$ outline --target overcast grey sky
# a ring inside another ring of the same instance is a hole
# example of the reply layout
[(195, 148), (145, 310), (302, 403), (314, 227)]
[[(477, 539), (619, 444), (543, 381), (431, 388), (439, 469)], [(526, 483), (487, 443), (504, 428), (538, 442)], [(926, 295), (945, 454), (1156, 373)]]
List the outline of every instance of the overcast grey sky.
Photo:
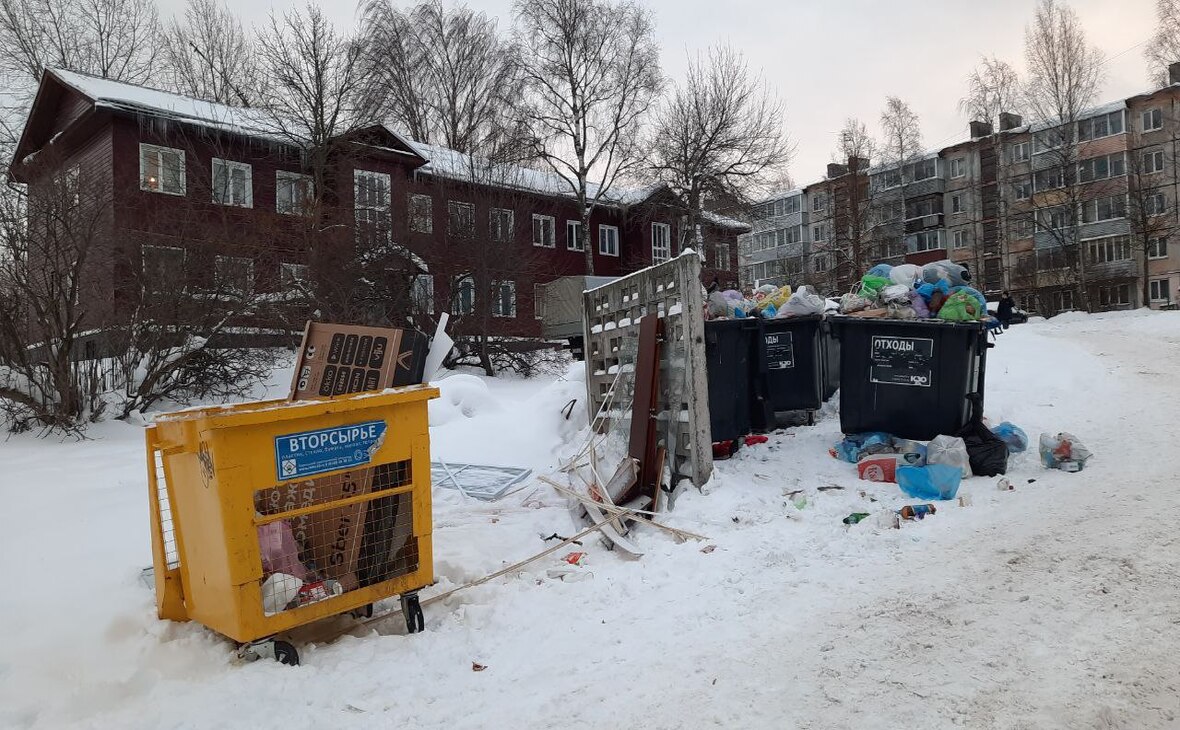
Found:
[[(981, 54), (995, 54), (1023, 70), (1023, 28), (1032, 15), (1035, 0), (889, 0), (823, 0), (816, 2), (752, 0), (647, 0), (655, 14), (665, 73), (673, 78), (682, 75), (687, 55), (724, 41), (742, 50), (755, 68), (760, 68), (785, 103), (787, 131), (798, 147), (790, 172), (798, 184), (821, 178), (834, 146), (835, 136), (847, 116), (860, 117), (876, 133), (885, 95), (897, 95), (909, 102), (921, 118), (924, 144), (933, 149), (965, 138), (967, 121), (957, 109), (965, 78)], [(1154, 26), (1153, 0), (1071, 0), (1093, 42), (1107, 54), (1107, 80), (1101, 102), (1148, 88), (1141, 49)], [(262, 23), (272, 8), (282, 10), (303, 4), (305, 0), (251, 0), (230, 3), (247, 23)], [(510, 25), (511, 0), (473, 0), (467, 4), (499, 19), (502, 27)], [(355, 23), (355, 2), (320, 0), (337, 24), (350, 27)], [(165, 15), (182, 8), (186, 0), (158, 0)]]

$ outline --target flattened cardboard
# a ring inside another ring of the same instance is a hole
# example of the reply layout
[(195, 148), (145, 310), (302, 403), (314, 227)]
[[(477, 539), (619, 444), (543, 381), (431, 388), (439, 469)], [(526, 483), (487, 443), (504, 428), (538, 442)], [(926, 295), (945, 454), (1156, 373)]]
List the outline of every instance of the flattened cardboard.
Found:
[[(356, 572), (363, 534), (367, 503), (363, 502), (301, 516), (290, 520), (292, 530), (297, 542), (304, 547), (301, 558), (322, 577), (338, 579), (345, 590), (353, 590), (359, 583)], [(337, 475), (280, 485), (264, 491), (259, 495), (261, 503), (255, 506), (262, 514), (269, 514), (319, 505), (368, 493), (372, 484), (372, 469), (366, 468)]]
[(308, 321), (306, 326), (292, 383), (290, 397), (291, 401), (332, 398), (363, 392), (378, 391), (391, 387), (417, 384), (421, 382), (428, 348), (425, 335), (412, 330), (343, 325)]

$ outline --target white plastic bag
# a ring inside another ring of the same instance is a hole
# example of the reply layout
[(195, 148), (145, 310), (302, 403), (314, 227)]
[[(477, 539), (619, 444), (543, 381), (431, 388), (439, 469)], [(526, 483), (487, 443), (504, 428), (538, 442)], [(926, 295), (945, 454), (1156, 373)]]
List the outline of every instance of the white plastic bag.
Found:
[(798, 316), (824, 313), (826, 306), (826, 300), (813, 292), (806, 286), (802, 286), (794, 292), (778, 311), (778, 317)]
[(957, 467), (962, 470), (962, 476), (966, 478), (972, 475), (969, 457), (965, 443), (962, 438), (952, 436), (940, 435), (929, 442), (927, 449), (927, 464), (943, 464)]
[(903, 264), (892, 268), (889, 277), (895, 284), (904, 285), (913, 289), (914, 283), (922, 279), (922, 267), (915, 264)]

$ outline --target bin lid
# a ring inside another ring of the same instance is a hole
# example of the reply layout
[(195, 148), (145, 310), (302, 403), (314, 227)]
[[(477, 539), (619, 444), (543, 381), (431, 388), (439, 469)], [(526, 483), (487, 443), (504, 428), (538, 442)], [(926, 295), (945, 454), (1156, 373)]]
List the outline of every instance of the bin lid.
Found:
[(859, 324), (864, 326), (886, 324), (898, 326), (937, 328), (958, 327), (979, 330), (985, 329), (986, 325), (983, 321), (961, 322), (943, 320), (935, 318), (925, 319), (899, 319), (883, 317), (859, 317), (841, 314), (828, 316), (832, 323), (842, 325)]
[(201, 406), (156, 416), (156, 422), (172, 423), (205, 420), (209, 428), (241, 427), (259, 423), (284, 421), (357, 410), (366, 410), (394, 406), (432, 399), (439, 396), (439, 389), (427, 384), (419, 384), (331, 399), (299, 401), (295, 402), (285, 399), (265, 400), (215, 406)]

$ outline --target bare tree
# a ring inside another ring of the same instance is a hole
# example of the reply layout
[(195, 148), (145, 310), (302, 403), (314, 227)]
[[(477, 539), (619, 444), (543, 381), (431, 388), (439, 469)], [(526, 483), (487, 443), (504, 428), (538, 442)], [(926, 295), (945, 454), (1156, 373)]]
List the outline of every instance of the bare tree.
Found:
[(895, 96), (888, 96), (886, 100), (886, 105), (881, 114), (882, 141), (881, 150), (884, 164), (902, 165), (923, 154), (919, 117), (906, 102)]
[(681, 236), (681, 246), (691, 243), (698, 251), (703, 249), (701, 217), (707, 200), (743, 201), (748, 205), (754, 197), (782, 178), (792, 150), (783, 129), (782, 106), (759, 75), (752, 74), (742, 54), (729, 46), (718, 46), (690, 61), (684, 84), (676, 84), (657, 112), (653, 130), (651, 170), (687, 204), (687, 221)]
[(295, 10), (281, 16), (273, 15), (258, 39), (259, 61), (270, 81), (261, 105), (273, 112), (273, 122), (279, 134), (311, 155), (317, 176), (315, 195), (323, 192), (323, 169), (333, 143), (348, 133), (379, 121), (385, 100), (364, 60), (364, 43), (336, 30), (317, 5), (309, 3), (303, 11)]
[(260, 95), (258, 89), (264, 80), (264, 75), (258, 73), (253, 43), (229, 7), (214, 0), (189, 0), (182, 19), (176, 19), (170, 24), (164, 37), (164, 53), (171, 87), (181, 94), (235, 106), (254, 106)]
[(518, 0), (516, 4), (518, 46), (522, 49), (522, 68), (528, 91), (525, 115), (534, 136), (533, 153), (567, 185), (579, 204), (587, 273), (594, 273), (593, 248), (587, 244), (591, 214), (618, 182), (643, 167), (641, 128), (654, 103), (662, 83), (651, 13), (631, 0)]
[(1032, 22), (1025, 30), (1025, 52), (1028, 77), (1024, 96), (1026, 105), (1041, 129), (1034, 134), (1034, 144), (1045, 155), (1034, 174), (1034, 191), (1038, 193), (1034, 213), (1038, 229), (1052, 238), (1059, 251), (1059, 264), (1072, 269), (1074, 290), (1083, 309), (1089, 309), (1087, 258), (1080, 249), (1080, 228), (1084, 207), (1103, 191), (1081, 179), (1078, 173), (1083, 140), (1079, 136), (1079, 123), (1095, 99), (1103, 78), (1103, 57), (1100, 51), (1090, 45), (1075, 13), (1069, 6), (1054, 0), (1040, 0)]
[(1156, 0), (1156, 28), (1144, 50), (1144, 55), (1147, 65), (1147, 74), (1150, 81), (1158, 86), (1166, 86), (1169, 82), (1168, 67), (1173, 63), (1180, 61), (1180, 0)]
[(159, 46), (160, 27), (155, 4), (150, 0), (0, 0), (0, 67), (19, 71), (30, 87), (38, 83), (42, 71), (48, 67), (58, 67), (133, 83), (144, 83), (152, 80), (157, 70), (156, 60)]
[(979, 65), (972, 71), (967, 80), (967, 94), (959, 102), (959, 109), (973, 121), (983, 121), (992, 124), (994, 129), (998, 129), (999, 115), (1004, 112), (1019, 113), (1022, 106), (1020, 84), (1017, 72), (1006, 62), (992, 56), (981, 58)]
[[(823, 191), (823, 206), (817, 207), (813, 196), (811, 211), (812, 239), (811, 260), (817, 254), (828, 257), (827, 285), (832, 290), (846, 289), (867, 270), (874, 233), (874, 189), (869, 183), (869, 166), (878, 149), (865, 124), (854, 118), (848, 118), (837, 136), (837, 147), (832, 157), (833, 163)], [(817, 225), (821, 226), (826, 238), (820, 242), (814, 238)]]
[(448, 9), (438, 0), (427, 0), (405, 11), (395, 8), (389, 0), (369, 0), (360, 6), (369, 64), (387, 96), (386, 117), (421, 142), (441, 145), (457, 151), (487, 158), (492, 150), (519, 156), (520, 151), (502, 143), (502, 139), (519, 134), (518, 106), (522, 97), (522, 80), (516, 47), (498, 31), (496, 21), (463, 5)]

